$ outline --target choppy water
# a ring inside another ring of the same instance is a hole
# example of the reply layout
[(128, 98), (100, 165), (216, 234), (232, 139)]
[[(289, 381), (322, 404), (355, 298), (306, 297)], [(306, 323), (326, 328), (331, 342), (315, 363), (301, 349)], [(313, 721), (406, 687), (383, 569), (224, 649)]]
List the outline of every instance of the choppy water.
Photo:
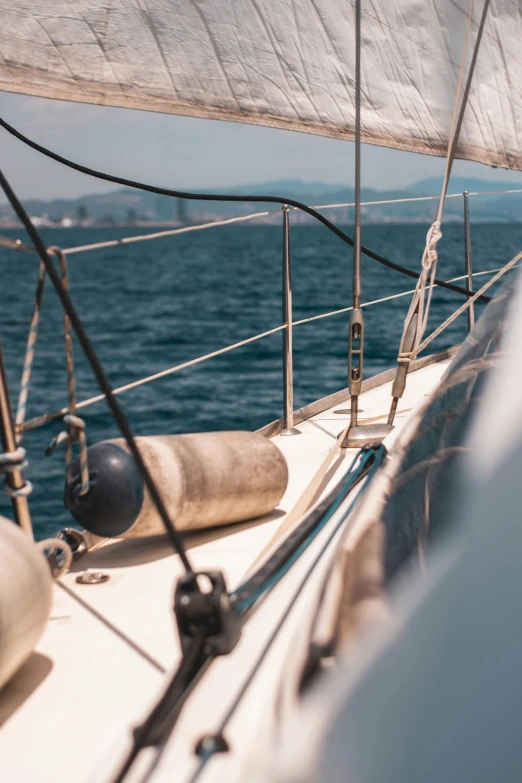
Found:
[[(69, 267), (73, 299), (114, 387), (277, 326), (281, 319), (281, 230), (276, 226), (247, 226), (229, 227), (71, 256)], [(255, 429), (282, 415), (281, 332), (119, 397), (137, 435), (238, 428)], [(349, 305), (351, 293), (351, 250), (321, 226), (292, 227), (292, 259), (295, 320)], [(347, 314), (295, 327), (294, 334), (295, 408), (346, 386)], [(17, 393), (38, 267), (36, 256), (0, 249), (0, 327), (13, 399)], [(40, 538), (72, 522), (63, 505), (63, 453), (44, 458), (45, 447), (62, 426), (57, 422), (26, 435), (24, 442), (31, 463), (27, 473), (34, 486), (31, 505), (36, 534)], [(62, 407), (66, 401), (61, 310), (49, 283), (45, 295), (28, 408), (28, 416)], [(393, 365), (409, 296), (366, 309), (366, 377)], [(427, 226), (417, 225), (368, 226), (363, 233), (363, 244), (399, 263), (418, 269)], [(522, 247), (522, 225), (481, 225), (472, 226), (474, 270), (478, 271), (503, 265)], [(364, 258), (363, 302), (411, 288), (411, 280)], [(440, 246), (439, 276), (447, 279), (463, 272), (463, 227), (447, 225)], [(66, 247), (128, 235), (130, 229), (44, 229), (45, 242)], [(116, 428), (103, 402), (84, 410), (89, 443), (117, 435)], [(433, 326), (449, 315), (461, 299), (457, 294), (436, 289), (430, 322)], [(98, 391), (79, 349), (75, 350), (79, 400)], [(461, 340), (467, 327), (464, 315), (432, 345), (439, 350)], [(11, 514), (7, 498), (0, 492), (0, 513)], [(18, 237), (20, 232), (3, 232)]]

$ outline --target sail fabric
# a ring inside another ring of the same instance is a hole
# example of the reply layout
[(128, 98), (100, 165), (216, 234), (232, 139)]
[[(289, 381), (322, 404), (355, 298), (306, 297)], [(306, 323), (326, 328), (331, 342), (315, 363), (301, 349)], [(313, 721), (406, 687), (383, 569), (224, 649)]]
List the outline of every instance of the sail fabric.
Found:
[[(37, 0), (0, 0), (0, 90), (81, 102), (264, 125), (351, 140), (354, 134), (355, 33), (353, 0)], [(435, 155), (446, 153), (471, 0), (362, 0), (362, 125), (364, 142)], [(456, 157), (522, 170), (522, 70), (519, 63), (522, 34), (521, 0), (491, 0)], [(484, 0), (475, 0), (468, 58), (469, 64)]]

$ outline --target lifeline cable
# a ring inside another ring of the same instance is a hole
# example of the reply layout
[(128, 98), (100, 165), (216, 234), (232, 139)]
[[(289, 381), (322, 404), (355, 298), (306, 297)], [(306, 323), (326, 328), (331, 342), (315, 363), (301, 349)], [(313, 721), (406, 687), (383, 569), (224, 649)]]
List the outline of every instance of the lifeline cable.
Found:
[(95, 377), (107, 400), (108, 405), (121, 432), (127, 443), (139, 471), (161, 517), (174, 549), (179, 555), (187, 573), (195, 573), (185, 551), (183, 540), (170, 519), (154, 481), (145, 464), (135, 441), (134, 436), (125, 416), (114, 394), (100, 362), (73, 304), (68, 292), (64, 287), (39, 234), (12, 189), (1, 170), (0, 171), (0, 185), (16, 214), (24, 226), (36, 249), (66, 313), (69, 318)]
[[(0, 117), (0, 126), (20, 141), (33, 149), (57, 162), (81, 173), (106, 181), (132, 188), (161, 195), (189, 200), (206, 201), (268, 203), (276, 203), (292, 206), (305, 212), (320, 222), (342, 240), (353, 247), (353, 240), (329, 220), (314, 209), (297, 200), (284, 198), (276, 196), (243, 196), (191, 193), (153, 186), (116, 176), (103, 173), (69, 160), (31, 140), (13, 127)], [(395, 263), (362, 246), (361, 251), (370, 258), (385, 266), (415, 279), (419, 278), (420, 274)], [(441, 280), (434, 279), (438, 286), (469, 297), (474, 294), (469, 290)], [(481, 301), (490, 302), (490, 297), (481, 297)]]

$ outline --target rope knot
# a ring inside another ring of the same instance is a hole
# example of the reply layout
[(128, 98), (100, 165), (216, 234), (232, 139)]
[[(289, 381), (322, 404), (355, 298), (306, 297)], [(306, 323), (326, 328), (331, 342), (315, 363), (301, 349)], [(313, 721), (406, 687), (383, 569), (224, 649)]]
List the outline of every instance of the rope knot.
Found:
[(66, 447), (65, 457), (67, 468), (67, 475), (68, 481), (71, 477), (72, 461), (73, 457), (72, 450), (72, 446), (75, 442), (79, 444), (79, 453), (81, 484), (79, 495), (83, 495), (87, 493), (89, 489), (89, 473), (88, 468), (87, 445), (85, 431), (85, 421), (81, 418), (71, 413), (66, 413), (63, 418), (65, 429), (53, 438), (45, 452), (46, 456), (50, 456), (61, 443), (65, 443)]
[(437, 245), (443, 235), (440, 229), (441, 225), (441, 221), (434, 221), (427, 233), (426, 240), (426, 245), (422, 263), (423, 268), (427, 270), (431, 269), (434, 264), (436, 264), (438, 258), (437, 251)]
[[(19, 447), (13, 451), (0, 453), (0, 475), (6, 476), (16, 470), (22, 470), (27, 467), (26, 452), (24, 448)], [(31, 493), (33, 488), (31, 482), (27, 481), (19, 488), (12, 487), (6, 480), (3, 485), (3, 489), (6, 494), (11, 497), (16, 497), (27, 496)]]
[(15, 451), (0, 453), (0, 475), (5, 475), (16, 469), (22, 469), (27, 466), (26, 455), (26, 450), (19, 446)]
[(26, 480), (22, 487), (16, 489), (12, 487), (4, 481), (3, 490), (8, 496), (12, 498), (17, 497), (26, 497), (32, 493), (33, 487), (32, 483)]
[(51, 441), (46, 451), (46, 456), (50, 456), (59, 445), (64, 442), (69, 446), (76, 442), (80, 441), (85, 432), (85, 421), (81, 418), (72, 414), (67, 414), (62, 418), (66, 429), (55, 436)]
[(63, 420), (67, 430), (67, 435), (72, 443), (79, 440), (81, 433), (85, 431), (85, 421), (81, 418), (75, 415), (69, 413), (64, 416)]

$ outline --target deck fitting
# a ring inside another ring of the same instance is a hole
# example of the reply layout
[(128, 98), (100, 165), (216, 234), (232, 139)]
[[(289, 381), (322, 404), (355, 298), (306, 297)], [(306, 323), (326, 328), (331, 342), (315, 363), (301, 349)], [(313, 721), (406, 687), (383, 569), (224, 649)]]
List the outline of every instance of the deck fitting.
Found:
[(195, 754), (201, 757), (211, 756), (217, 753), (229, 752), (229, 746), (224, 736), (220, 733), (203, 735), (198, 741), (195, 747)]
[(379, 445), (392, 430), (394, 426), (382, 423), (363, 425), (350, 428), (341, 445), (341, 448), (361, 448), (365, 446), (374, 446)]
[(288, 436), (299, 435), (301, 434), (301, 431), (293, 427), (291, 428), (283, 429), (279, 434), (279, 435), (284, 437)]
[(78, 575), (76, 579), (76, 583), (88, 585), (105, 583), (110, 579), (109, 575), (101, 571), (86, 571)]

